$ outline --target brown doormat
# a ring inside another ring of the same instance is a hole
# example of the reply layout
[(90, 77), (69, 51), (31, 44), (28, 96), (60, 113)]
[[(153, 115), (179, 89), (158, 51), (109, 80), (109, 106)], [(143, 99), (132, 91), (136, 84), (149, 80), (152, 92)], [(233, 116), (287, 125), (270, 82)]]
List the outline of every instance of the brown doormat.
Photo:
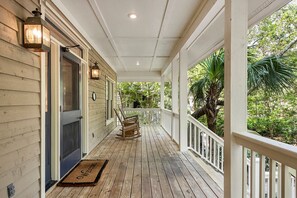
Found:
[(57, 186), (66, 187), (77, 187), (88, 186), (92, 186), (96, 185), (103, 171), (103, 170), (108, 162), (108, 160), (82, 160), (71, 170), (57, 185)]

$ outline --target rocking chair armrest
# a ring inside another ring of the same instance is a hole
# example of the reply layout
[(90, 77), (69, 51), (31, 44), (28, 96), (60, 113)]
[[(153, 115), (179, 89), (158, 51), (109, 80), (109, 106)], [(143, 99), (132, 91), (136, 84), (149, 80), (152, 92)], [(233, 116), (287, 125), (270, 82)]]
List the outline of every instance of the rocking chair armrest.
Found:
[(125, 126), (124, 124), (123, 129), (124, 130), (129, 130), (134, 129), (138, 129), (138, 125), (135, 123), (130, 125)]
[(124, 120), (123, 122), (124, 126), (127, 126), (132, 125), (138, 122), (134, 121), (135, 120)]
[(137, 122), (139, 120), (136, 118), (128, 118), (124, 119), (124, 122)]
[(132, 119), (130, 118), (138, 119), (138, 115), (133, 115), (131, 116), (126, 116), (125, 119)]

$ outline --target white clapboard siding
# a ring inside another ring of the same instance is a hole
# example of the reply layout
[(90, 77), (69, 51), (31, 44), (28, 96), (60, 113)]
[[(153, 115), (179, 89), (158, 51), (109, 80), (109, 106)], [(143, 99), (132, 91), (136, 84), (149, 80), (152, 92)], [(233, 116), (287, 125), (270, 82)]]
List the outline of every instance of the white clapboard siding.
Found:
[(19, 167), (29, 160), (30, 160), (40, 155), (40, 150), (39, 146), (40, 142), (36, 142), (32, 144), (22, 148), (1, 156), (0, 169), (0, 173), (2, 174), (9, 171), (12, 167)]
[(33, 66), (31, 67), (25, 66), (24, 68), (24, 64), (11, 59), (0, 56), (0, 73), (5, 74), (11, 75), (33, 80), (40, 80), (40, 69)]
[(40, 130), (40, 119), (38, 118), (32, 118), (34, 119), (26, 120), (22, 120), (18, 121), (1, 123), (0, 126), (0, 139), (3, 139), (16, 136), (22, 134), (38, 130)]

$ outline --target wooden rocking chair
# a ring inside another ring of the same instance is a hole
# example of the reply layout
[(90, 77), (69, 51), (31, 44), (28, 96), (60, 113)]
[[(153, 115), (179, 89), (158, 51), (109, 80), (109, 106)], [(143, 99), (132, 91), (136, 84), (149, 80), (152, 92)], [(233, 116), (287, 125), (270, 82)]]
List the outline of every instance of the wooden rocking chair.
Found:
[(121, 129), (122, 133), (117, 135), (120, 137), (118, 138), (125, 139), (133, 139), (141, 136), (139, 127), (137, 122), (133, 122), (130, 120), (123, 120), (119, 115), (116, 109), (113, 110), (115, 111), (117, 118), (118, 116), (119, 122), (120, 122), (122, 127)]
[(122, 108), (119, 107), (119, 111), (120, 110), (122, 116), (126, 122), (137, 123), (138, 127), (140, 128), (139, 122), (139, 118), (138, 115), (126, 116), (126, 115)]

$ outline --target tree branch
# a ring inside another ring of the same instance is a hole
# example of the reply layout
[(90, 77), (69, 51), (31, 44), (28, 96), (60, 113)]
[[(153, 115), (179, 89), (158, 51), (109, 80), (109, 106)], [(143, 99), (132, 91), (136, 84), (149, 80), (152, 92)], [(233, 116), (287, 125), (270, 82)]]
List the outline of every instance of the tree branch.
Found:
[(217, 105), (222, 106), (224, 106), (224, 101), (220, 100), (218, 100)]
[(285, 49), (281, 51), (278, 55), (278, 57), (282, 57), (287, 51), (297, 43), (297, 37), (289, 43)]
[(193, 113), (192, 114), (193, 117), (197, 119), (202, 116), (206, 114), (206, 110), (205, 112), (206, 108), (206, 106), (204, 106), (198, 109)]

